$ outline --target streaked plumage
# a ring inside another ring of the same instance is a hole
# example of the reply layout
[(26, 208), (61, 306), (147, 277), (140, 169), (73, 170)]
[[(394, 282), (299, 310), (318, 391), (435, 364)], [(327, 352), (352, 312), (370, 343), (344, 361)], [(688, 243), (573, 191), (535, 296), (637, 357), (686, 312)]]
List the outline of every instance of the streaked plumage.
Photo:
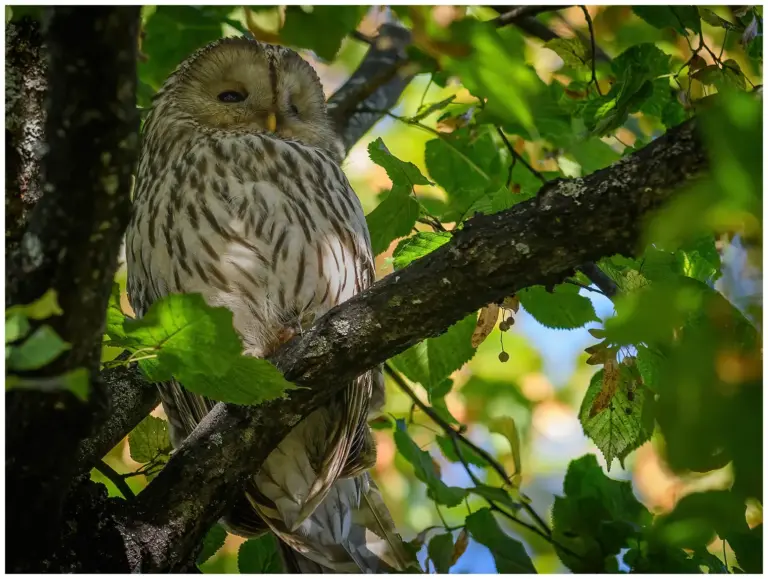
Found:
[[(325, 312), (369, 286), (375, 279), (367, 225), (360, 204), (339, 166), (343, 151), (326, 114), (321, 84), (311, 67), (291, 50), (242, 39), (223, 39), (193, 54), (169, 78), (156, 96), (146, 124), (136, 185), (134, 214), (126, 240), (129, 298), (140, 317), (154, 301), (170, 293), (201, 292), (209, 304), (230, 308), (246, 354), (263, 357)], [(403, 567), (407, 557), (378, 491), (366, 471), (375, 463), (375, 448), (367, 422), (368, 414), (383, 402), (383, 380), (379, 371), (367, 373), (348, 386), (331, 404), (307, 417), (272, 453), (225, 520), (232, 531), (248, 536), (270, 529), (297, 553), (287, 553), (286, 560), (300, 571), (374, 572)], [(175, 445), (179, 444), (214, 405), (211, 401), (187, 392), (173, 381), (159, 386)]]

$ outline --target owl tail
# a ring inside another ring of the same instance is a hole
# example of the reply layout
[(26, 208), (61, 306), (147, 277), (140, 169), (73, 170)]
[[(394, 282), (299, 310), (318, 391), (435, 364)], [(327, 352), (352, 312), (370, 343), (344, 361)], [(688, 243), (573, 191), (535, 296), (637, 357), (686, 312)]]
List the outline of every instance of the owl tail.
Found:
[(379, 491), (368, 474), (364, 473), (354, 479), (339, 480), (327, 497), (295, 532), (280, 529), (280, 524), (271, 525), (281, 540), (281, 550), (287, 573), (386, 573), (409, 570), (413, 572), (419, 570), (415, 558), (410, 556), (397, 532)]

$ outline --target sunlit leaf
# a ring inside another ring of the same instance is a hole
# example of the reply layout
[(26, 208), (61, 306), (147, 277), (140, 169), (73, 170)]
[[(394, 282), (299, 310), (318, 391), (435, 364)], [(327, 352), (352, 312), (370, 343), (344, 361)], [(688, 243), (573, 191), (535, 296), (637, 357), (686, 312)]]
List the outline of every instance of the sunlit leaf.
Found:
[(428, 388), (434, 387), (460, 368), (474, 356), (475, 350), (471, 344), (471, 338), (474, 331), (476, 319), (473, 313), (452, 326), (443, 334), (435, 338), (429, 338), (425, 340), (396, 356), (391, 360), (394, 366), (414, 382), (418, 382)]
[(426, 255), (448, 242), (451, 238), (451, 234), (447, 232), (419, 232), (414, 235), (399, 242), (393, 253), (393, 265), (396, 270), (405, 267), (413, 261)]
[(131, 456), (134, 461), (141, 463), (147, 463), (161, 455), (169, 453), (172, 447), (170, 441), (167, 421), (150, 415), (144, 418), (134, 430), (129, 435), (128, 440)]
[(379, 205), (365, 217), (370, 234), (373, 253), (377, 255), (387, 250), (394, 239), (407, 236), (412, 230), (419, 216), (420, 210), (419, 204), (414, 197), (410, 194), (410, 190), (400, 187), (395, 187)]
[(543, 286), (535, 286), (519, 291), (517, 295), (524, 309), (541, 324), (550, 328), (565, 329), (572, 329), (581, 327), (591, 321), (598, 321), (593, 305), (589, 299), (579, 294), (579, 288), (569, 284), (562, 284), (555, 287), (553, 293), (547, 292)]

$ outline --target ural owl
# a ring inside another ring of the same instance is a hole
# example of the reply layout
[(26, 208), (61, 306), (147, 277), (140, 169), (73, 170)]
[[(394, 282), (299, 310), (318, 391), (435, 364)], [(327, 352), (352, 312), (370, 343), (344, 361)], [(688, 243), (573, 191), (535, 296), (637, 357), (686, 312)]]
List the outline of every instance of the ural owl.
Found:
[[(326, 111), (322, 87), (314, 70), (294, 51), (241, 38), (219, 40), (193, 54), (174, 71), (156, 95), (145, 125), (134, 199), (134, 214), (127, 234), (128, 292), (135, 313), (141, 317), (155, 300), (172, 293), (200, 292), (209, 304), (230, 309), (246, 354), (263, 357), (331, 308), (368, 287), (375, 279), (368, 229), (360, 204), (339, 166), (344, 152)], [(293, 572), (381, 572), (404, 569), (410, 562), (379, 493), (367, 471), (375, 462), (375, 448), (366, 418), (383, 403), (383, 377), (375, 370), (350, 383), (328, 407), (320, 408), (299, 424), (270, 455), (223, 520), (231, 531), (248, 537), (270, 530), (280, 538), (286, 564)], [(170, 423), (172, 441), (177, 447), (211, 409), (214, 403), (172, 382), (160, 385), (162, 401)]]

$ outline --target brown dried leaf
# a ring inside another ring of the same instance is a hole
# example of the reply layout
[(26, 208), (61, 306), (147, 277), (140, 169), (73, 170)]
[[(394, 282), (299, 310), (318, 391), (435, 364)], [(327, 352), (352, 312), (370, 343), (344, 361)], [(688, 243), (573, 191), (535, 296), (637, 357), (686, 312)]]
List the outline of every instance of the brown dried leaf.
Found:
[(502, 303), (502, 308), (512, 310), (514, 313), (518, 313), (520, 305), (519, 298), (516, 296), (511, 296), (504, 299)]
[(494, 304), (489, 304), (489, 305), (481, 309), (477, 322), (476, 327), (471, 338), (471, 344), (473, 348), (477, 348), (490, 334), (493, 330), (498, 319), (500, 309), (498, 305)]
[(609, 359), (615, 358), (615, 351), (607, 346), (607, 340), (602, 340), (604, 341), (586, 348), (584, 351), (590, 355), (586, 363), (589, 365), (597, 365), (604, 364)]
[(467, 549), (469, 541), (469, 536), (466, 528), (463, 528), (458, 537), (454, 546), (451, 559), (450, 566), (454, 565)]
[(595, 399), (590, 410), (590, 419), (609, 407), (618, 387), (620, 376), (619, 366), (614, 357), (605, 361), (603, 378), (601, 391)]

